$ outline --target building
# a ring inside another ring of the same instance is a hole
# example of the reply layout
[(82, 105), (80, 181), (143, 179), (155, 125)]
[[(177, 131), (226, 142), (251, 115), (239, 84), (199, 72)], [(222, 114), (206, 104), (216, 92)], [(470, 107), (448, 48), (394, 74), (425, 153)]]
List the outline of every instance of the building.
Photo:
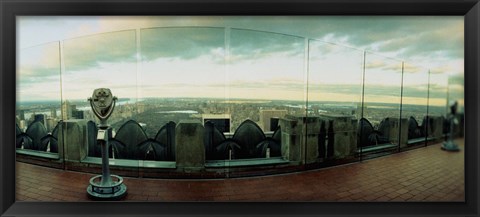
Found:
[(78, 110), (76, 110), (76, 109), (72, 111), (72, 117), (70, 118), (77, 119), (84, 119), (84, 111)]
[(269, 131), (274, 131), (278, 125), (278, 122), (279, 118), (283, 118), (287, 113), (287, 110), (267, 110), (261, 109), (260, 112), (260, 117), (259, 123), (260, 121), (260, 126), (264, 132)]
[(56, 124), (56, 119), (51, 117), (47, 117), (46, 122), (46, 127), (48, 132), (52, 132), (54, 128), (55, 128), (57, 123)]
[(226, 132), (230, 132), (231, 130), (231, 114), (202, 114), (202, 123), (204, 124), (208, 121), (214, 123), (215, 127), (224, 133)]
[(50, 116), (53, 118), (57, 118), (57, 115), (56, 108), (51, 108), (50, 111)]
[(70, 106), (70, 102), (68, 100), (62, 103), (62, 118), (63, 120), (67, 120), (72, 117), (72, 111)]
[(63, 120), (74, 119), (84, 119), (84, 116), (83, 111), (77, 109), (76, 105), (72, 105), (68, 100), (63, 103), (62, 104), (62, 118)]
[(17, 110), (19, 118), (19, 120), (25, 120), (25, 111), (23, 110)]

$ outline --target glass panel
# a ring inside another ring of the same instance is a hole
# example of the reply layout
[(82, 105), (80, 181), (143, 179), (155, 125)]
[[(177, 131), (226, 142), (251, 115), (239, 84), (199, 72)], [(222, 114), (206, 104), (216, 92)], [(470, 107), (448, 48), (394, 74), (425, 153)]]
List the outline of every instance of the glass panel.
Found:
[[(449, 77), (448, 82), (448, 103), (457, 102), (458, 104), (457, 114), (456, 117), (458, 122), (454, 123), (453, 133), (453, 137), (460, 137), (464, 136), (464, 126), (465, 122), (464, 111), (464, 74), (454, 74)], [(447, 125), (447, 133), (450, 133), (450, 125)]]
[(61, 120), (60, 109), (61, 100), (60, 83), (60, 51), (58, 42), (55, 42), (20, 50), (18, 56), (17, 68), (16, 131), (16, 146), (18, 151), (27, 154), (38, 154), (35, 156), (54, 158), (58, 160), (58, 124)]
[(436, 116), (441, 116), (445, 117), (447, 113), (447, 98), (448, 94), (447, 92), (448, 78), (446, 74), (440, 74), (430, 73), (429, 97), (429, 115)]
[(392, 59), (367, 52), (365, 58), (365, 68), (362, 118), (359, 125), (360, 137), (358, 143), (361, 148), (362, 156), (368, 158), (394, 152), (398, 149), (399, 133), (400, 101), (402, 74), (402, 62)]
[(401, 148), (407, 148), (419, 145), (425, 145), (426, 133), (426, 120), (428, 108), (428, 69), (411, 64), (405, 63), (404, 66), (403, 85), (402, 106), (402, 133)]
[[(91, 163), (99, 168), (101, 161), (101, 146), (97, 144), (97, 136), (99, 120), (92, 111), (88, 98), (92, 96), (94, 90), (98, 88), (109, 88), (112, 95), (118, 98), (112, 115), (108, 118), (107, 123), (112, 127), (112, 136), (109, 149), (110, 165), (113, 174), (121, 175), (138, 176), (137, 145), (146, 139), (141, 124), (131, 124), (130, 120), (135, 118), (138, 113), (137, 98), (137, 58), (136, 35), (135, 31), (120, 31), (65, 40), (63, 44), (64, 70), (62, 77), (63, 98), (62, 107), (62, 113), (65, 124), (65, 144), (72, 145), (78, 137), (76, 128), (86, 129), (86, 139), (79, 142), (81, 156), (72, 155), (71, 157), (76, 158), (85, 163)], [(113, 165), (120, 165), (128, 168), (123, 170)]]
[(448, 102), (452, 102), (457, 101), (458, 103), (458, 110), (460, 113), (464, 113), (464, 75), (462, 74), (455, 74), (448, 77)]
[(447, 74), (441, 73), (434, 73), (437, 71), (433, 69), (430, 73), (429, 85), (428, 114), (428, 118), (427, 135), (427, 139), (434, 140), (441, 140), (445, 136), (446, 130), (446, 119), (448, 111), (447, 101), (448, 95), (448, 78)]
[(317, 162), (322, 162), (329, 166), (336, 160), (343, 159), (354, 160), (357, 155), (357, 131), (358, 121), (361, 116), (361, 104), (363, 51), (320, 41), (310, 40), (309, 45), (309, 57), (308, 64), (309, 68), (308, 91), (308, 116), (313, 118), (312, 122), (307, 128), (315, 131), (309, 132), (313, 135), (317, 135), (317, 141), (312, 141), (316, 146), (307, 146), (309, 152), (316, 152), (317, 158)]
[[(228, 57), (227, 91), (229, 100), (228, 104), (232, 119), (231, 132), (233, 132), (231, 143), (238, 148), (233, 158), (242, 159), (254, 158), (259, 160), (249, 161), (253, 164), (261, 164), (269, 160), (273, 162), (281, 162), (285, 160), (303, 163), (305, 150), (292, 150), (288, 153), (281, 151), (286, 149), (285, 145), (300, 148), (303, 144), (291, 144), (281, 139), (288, 138), (280, 136), (285, 133), (292, 136), (301, 134), (301, 131), (294, 133), (290, 125), (297, 121), (301, 126), (302, 117), (306, 116), (306, 107), (305, 38), (273, 33), (239, 29), (229, 30)], [(232, 169), (230, 175), (236, 176)]]
[[(154, 28), (141, 30), (141, 39), (142, 67), (140, 78), (140, 94), (144, 108), (138, 116), (138, 120), (146, 124), (147, 134), (166, 150), (166, 158), (159, 159), (163, 161), (177, 161), (177, 171), (181, 171), (188, 165), (203, 165), (202, 155), (190, 153), (195, 149), (199, 154), (204, 148), (207, 169), (214, 171), (216, 176), (224, 171), (223, 166), (223, 161), (215, 162), (223, 157), (220, 147), (224, 145), (225, 135), (230, 133), (231, 116), (230, 112), (225, 106), (225, 32), (224, 28), (192, 27), (180, 27), (176, 28)], [(201, 123), (201, 131), (196, 131), (195, 122)], [(162, 132), (165, 128), (168, 135), (172, 138), (167, 140)], [(175, 150), (175, 146), (182, 149)], [(181, 129), (189, 129), (188, 132)]]

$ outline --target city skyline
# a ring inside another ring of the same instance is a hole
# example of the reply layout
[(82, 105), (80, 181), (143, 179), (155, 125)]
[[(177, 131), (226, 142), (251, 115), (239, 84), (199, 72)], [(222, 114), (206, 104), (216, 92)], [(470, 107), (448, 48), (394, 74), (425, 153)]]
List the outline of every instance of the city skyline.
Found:
[[(18, 17), (18, 47), (22, 48), (51, 41), (60, 40), (46, 45), (20, 50), (20, 62), (17, 91), (19, 101), (60, 98), (60, 88), (64, 99), (80, 99), (90, 96), (92, 90), (100, 85), (110, 87), (117, 96), (132, 98), (159, 97), (200, 97), (205, 96), (222, 99), (238, 98), (295, 100), (305, 100), (308, 81), (309, 99), (328, 101), (337, 100), (354, 102), (358, 100), (362, 71), (362, 49), (368, 50), (366, 62), (366, 87), (373, 89), (364, 93), (374, 96), (377, 102), (393, 102), (391, 96), (384, 93), (400, 93), (401, 58), (412, 57), (415, 61), (405, 59), (404, 78), (411, 77), (404, 87), (411, 103), (424, 103), (424, 94), (419, 98), (417, 92), (423, 94), (426, 84), (425, 75), (429, 69), (432, 74), (443, 74), (463, 78), (463, 17), (385, 17), (381, 19), (370, 17), (358, 19), (346, 17), (69, 17)], [(57, 33), (33, 39), (31, 31), (51, 31)], [(412, 37), (391, 37), (397, 33), (407, 30), (418, 36), (418, 40)], [(323, 41), (310, 41), (305, 49), (305, 37)], [(382, 34), (372, 31), (385, 28)], [(422, 50), (427, 48), (432, 52), (428, 55)], [(60, 63), (60, 52), (63, 52), (63, 63)], [(243, 30), (247, 27), (263, 31)], [(431, 89), (431, 97), (435, 96), (435, 89)], [(323, 32), (312, 27), (330, 30)], [(338, 24), (338, 29), (332, 28), (332, 24)], [(432, 37), (426, 44), (426, 36)], [(340, 44), (335, 46), (324, 41)], [(383, 57), (393, 55), (396, 59)], [(459, 30), (453, 34), (451, 28)]]

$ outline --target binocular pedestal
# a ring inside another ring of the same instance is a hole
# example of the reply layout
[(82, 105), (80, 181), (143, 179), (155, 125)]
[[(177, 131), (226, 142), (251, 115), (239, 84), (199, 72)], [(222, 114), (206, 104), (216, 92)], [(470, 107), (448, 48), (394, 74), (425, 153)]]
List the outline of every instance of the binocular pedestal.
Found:
[(99, 129), (97, 135), (97, 143), (101, 146), (102, 162), (102, 175), (97, 175), (90, 179), (90, 183), (87, 189), (88, 196), (93, 199), (102, 200), (117, 200), (126, 195), (127, 188), (123, 182), (123, 178), (115, 175), (110, 175), (108, 151), (109, 147), (109, 140), (112, 136), (112, 129), (107, 123), (108, 119), (113, 112), (117, 98), (118, 97), (113, 96), (110, 89), (106, 88), (99, 88), (94, 90), (92, 97), (88, 99), (95, 115), (99, 118), (100, 122)]
[(451, 140), (449, 140), (445, 142), (442, 145), (441, 149), (442, 149), (446, 151), (458, 151), (460, 150), (457, 144), (456, 144)]
[(102, 127), (98, 130), (97, 139), (97, 143), (101, 146), (102, 160), (102, 175), (95, 176), (90, 179), (90, 183), (87, 189), (88, 196), (93, 199), (102, 200), (116, 200), (120, 199), (126, 195), (127, 188), (123, 182), (123, 178), (119, 176), (115, 175), (111, 175), (109, 169), (109, 158), (108, 154), (109, 140), (111, 133), (111, 128), (108, 126)]
[(459, 151), (460, 149), (457, 144), (454, 143), (453, 139), (454, 133), (454, 129), (455, 117), (452, 116), (450, 119), (450, 134), (447, 140), (447, 141), (444, 142), (441, 147), (442, 150), (456, 152), (454, 151)]

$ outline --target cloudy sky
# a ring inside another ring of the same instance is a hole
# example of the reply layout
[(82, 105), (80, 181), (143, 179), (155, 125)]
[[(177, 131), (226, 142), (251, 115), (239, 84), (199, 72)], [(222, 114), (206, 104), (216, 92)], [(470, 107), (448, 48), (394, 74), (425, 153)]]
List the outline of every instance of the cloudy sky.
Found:
[(430, 104), (445, 104), (447, 75), (454, 84), (449, 89), (463, 92), (463, 68), (464, 22), (463, 17), (372, 17), (326, 16), (308, 17), (122, 17), (21, 17), (17, 18), (18, 80), (17, 89), (19, 101), (66, 99), (85, 99), (91, 95), (93, 89), (101, 86), (110, 88), (117, 97), (139, 98), (146, 97), (199, 97), (306, 100), (358, 102), (360, 98), (363, 67), (365, 66), (365, 100), (369, 102), (399, 102), (402, 66), (404, 71), (404, 102), (411, 104), (426, 104), (428, 72), (431, 71)]

